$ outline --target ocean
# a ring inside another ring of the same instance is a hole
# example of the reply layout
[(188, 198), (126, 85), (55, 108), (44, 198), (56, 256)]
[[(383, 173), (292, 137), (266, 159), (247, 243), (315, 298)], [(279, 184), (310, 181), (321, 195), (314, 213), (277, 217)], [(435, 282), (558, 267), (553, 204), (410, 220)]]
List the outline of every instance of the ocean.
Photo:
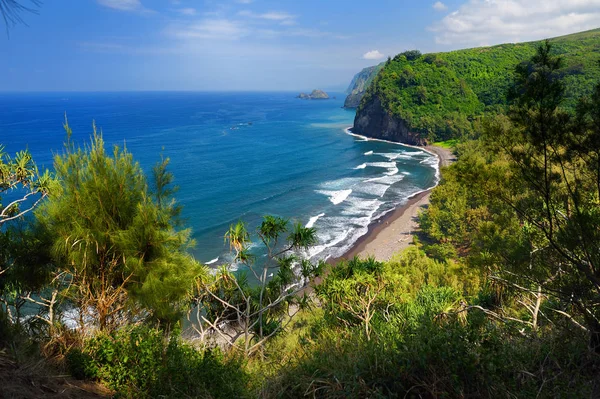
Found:
[(73, 140), (81, 145), (89, 141), (94, 120), (108, 145), (125, 145), (147, 173), (162, 154), (171, 159), (170, 168), (180, 189), (175, 198), (184, 206), (183, 214), (197, 244), (192, 253), (201, 262), (215, 266), (232, 261), (222, 237), (231, 224), (243, 219), (254, 232), (264, 214), (278, 215), (317, 229), (319, 244), (304, 254), (318, 260), (341, 256), (367, 231), (370, 223), (405, 202), (413, 195), (433, 186), (438, 179), (437, 158), (417, 148), (351, 136), (347, 130), (353, 123), (355, 111), (343, 109), (344, 93), (330, 93), (336, 99), (324, 100), (302, 100), (295, 98), (296, 93), (203, 93), (181, 92), (138, 92), (129, 93), (0, 93), (0, 142), (9, 154), (28, 148), (39, 166), (51, 167), (53, 154), (62, 152), (65, 133), (62, 127), (65, 112), (73, 131)]

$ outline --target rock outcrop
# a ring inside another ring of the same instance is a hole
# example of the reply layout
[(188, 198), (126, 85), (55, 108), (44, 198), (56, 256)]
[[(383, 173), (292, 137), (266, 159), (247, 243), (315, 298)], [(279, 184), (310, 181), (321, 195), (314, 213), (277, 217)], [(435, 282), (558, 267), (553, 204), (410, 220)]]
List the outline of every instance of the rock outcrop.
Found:
[(410, 131), (405, 121), (394, 116), (383, 107), (380, 99), (376, 96), (372, 96), (369, 102), (362, 105), (357, 111), (354, 122), (353, 133), (363, 135), (367, 137), (387, 140), (412, 145), (427, 145), (427, 140), (415, 132)]
[(362, 71), (355, 75), (351, 83), (346, 92), (348, 94), (344, 104), (344, 108), (358, 108), (367, 88), (373, 81), (377, 74), (383, 66), (381, 63), (380, 65), (369, 67), (362, 70)]
[(304, 99), (312, 99), (310, 100), (318, 99), (316, 100), (325, 99), (330, 99), (329, 95), (325, 92), (321, 90), (316, 89), (311, 92), (311, 94), (301, 93), (299, 94), (297, 98)]

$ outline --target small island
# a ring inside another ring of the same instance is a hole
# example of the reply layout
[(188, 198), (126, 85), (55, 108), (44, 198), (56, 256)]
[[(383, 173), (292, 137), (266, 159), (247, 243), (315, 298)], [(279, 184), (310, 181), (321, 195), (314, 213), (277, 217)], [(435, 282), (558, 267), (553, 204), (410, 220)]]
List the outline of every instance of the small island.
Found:
[(321, 90), (315, 89), (309, 94), (304, 93), (300, 93), (296, 98), (312, 100), (318, 99), (316, 100), (330, 99), (329, 95), (325, 92)]

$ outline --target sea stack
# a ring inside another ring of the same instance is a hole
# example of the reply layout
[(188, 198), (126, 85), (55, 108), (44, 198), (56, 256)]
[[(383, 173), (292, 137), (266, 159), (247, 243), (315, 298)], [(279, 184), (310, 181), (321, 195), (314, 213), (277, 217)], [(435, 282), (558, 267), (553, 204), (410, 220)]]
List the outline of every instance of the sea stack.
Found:
[(315, 89), (309, 94), (304, 93), (300, 93), (297, 98), (304, 99), (314, 100), (317, 99), (330, 99), (329, 95), (325, 92), (321, 90), (317, 89)]

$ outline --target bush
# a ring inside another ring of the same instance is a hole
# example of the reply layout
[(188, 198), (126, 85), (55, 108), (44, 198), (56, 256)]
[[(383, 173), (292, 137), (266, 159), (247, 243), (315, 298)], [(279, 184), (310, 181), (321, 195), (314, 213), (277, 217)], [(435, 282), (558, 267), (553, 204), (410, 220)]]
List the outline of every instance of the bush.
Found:
[(187, 344), (182, 343), (177, 336), (167, 340), (161, 331), (145, 327), (136, 327), (109, 334), (102, 334), (86, 342), (82, 350), (71, 350), (67, 356), (67, 365), (74, 377), (81, 378), (91, 378), (100, 380), (123, 397), (181, 397), (182, 392), (192, 397), (231, 398), (241, 398), (246, 396), (247, 392), (248, 379), (241, 360), (235, 357), (226, 357), (218, 350), (200, 351)]
[(69, 373), (74, 377), (81, 380), (86, 379), (96, 379), (98, 376), (98, 368), (93, 359), (89, 354), (82, 352), (79, 348), (74, 348), (69, 351), (66, 356), (66, 362)]
[(566, 329), (546, 330), (538, 336), (524, 336), (514, 332), (505, 324), (492, 321), (478, 311), (454, 315), (449, 308), (459, 296), (451, 289), (426, 287), (401, 311), (390, 317), (388, 322), (377, 324), (374, 334), (378, 339), (366, 340), (358, 329), (324, 328), (304, 342), (304, 347), (298, 351), (298, 360), (282, 369), (278, 378), (269, 380), (263, 393), (265, 397), (294, 398), (304, 396), (323, 398), (401, 397), (414, 398), (480, 398), (591, 397), (598, 371), (598, 359), (588, 350), (585, 333)]

